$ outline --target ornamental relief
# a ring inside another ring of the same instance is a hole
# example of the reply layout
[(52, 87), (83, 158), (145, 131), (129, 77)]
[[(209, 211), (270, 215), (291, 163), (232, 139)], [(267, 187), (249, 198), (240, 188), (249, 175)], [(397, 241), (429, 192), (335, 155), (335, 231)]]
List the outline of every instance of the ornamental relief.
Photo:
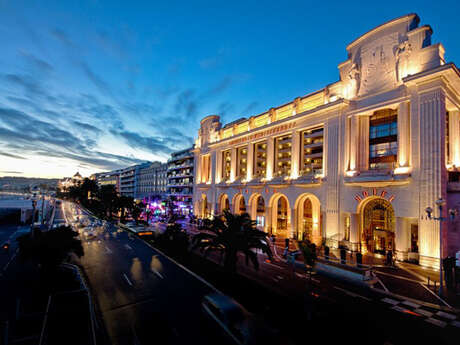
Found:
[(385, 89), (394, 88), (397, 84), (398, 78), (396, 68), (396, 54), (399, 46), (398, 33), (394, 33), (380, 38), (368, 44), (361, 47), (359, 57), (361, 64), (361, 77), (359, 91), (358, 95), (364, 95), (370, 93), (374, 93)]

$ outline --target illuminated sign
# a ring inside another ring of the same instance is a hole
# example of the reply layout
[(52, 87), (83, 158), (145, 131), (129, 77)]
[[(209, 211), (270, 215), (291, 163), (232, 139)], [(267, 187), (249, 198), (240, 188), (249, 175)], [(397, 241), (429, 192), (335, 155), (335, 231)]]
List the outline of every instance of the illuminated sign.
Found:
[(388, 196), (388, 192), (386, 190), (382, 190), (380, 193), (376, 188), (372, 188), (372, 193), (370, 193), (366, 190), (365, 190), (360, 193), (355, 194), (354, 198), (357, 202), (361, 202), (364, 199), (370, 196), (375, 196), (383, 198), (391, 202), (395, 199), (395, 195), (392, 195)]
[(253, 134), (243, 137), (230, 141), (229, 145), (233, 145), (243, 143), (254, 140), (258, 139), (271, 135), (276, 134), (295, 127), (296, 126), (296, 122), (291, 122), (291, 123), (278, 126)]

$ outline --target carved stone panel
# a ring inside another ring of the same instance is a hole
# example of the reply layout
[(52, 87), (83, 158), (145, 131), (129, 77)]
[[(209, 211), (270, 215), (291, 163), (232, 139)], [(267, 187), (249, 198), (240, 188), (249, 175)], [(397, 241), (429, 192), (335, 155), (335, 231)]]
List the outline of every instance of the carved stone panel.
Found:
[(397, 79), (395, 65), (396, 64), (395, 53), (399, 43), (398, 40), (398, 33), (396, 32), (377, 39), (361, 47), (360, 53), (361, 67), (361, 82), (359, 90), (359, 96), (380, 91), (386, 89), (395, 87), (397, 83)]

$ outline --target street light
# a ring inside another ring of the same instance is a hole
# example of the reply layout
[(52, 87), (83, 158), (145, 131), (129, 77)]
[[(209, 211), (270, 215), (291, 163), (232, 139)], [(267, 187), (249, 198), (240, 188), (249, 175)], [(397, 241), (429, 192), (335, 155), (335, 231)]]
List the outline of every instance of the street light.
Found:
[[(440, 198), (434, 202), (438, 208), (439, 212), (439, 217), (433, 217), (433, 209), (430, 207), (426, 207), (425, 211), (429, 219), (432, 219), (440, 222), (440, 230), (439, 241), (440, 249), (439, 247), (440, 257), (440, 276), (439, 295), (442, 296), (443, 284), (443, 276), (442, 271), (443, 267), (442, 260), (442, 222), (448, 219), (442, 216), (443, 207), (446, 203), (445, 199)], [(457, 209), (449, 209), (448, 214), (449, 212), (450, 221), (454, 219), (457, 213)]]

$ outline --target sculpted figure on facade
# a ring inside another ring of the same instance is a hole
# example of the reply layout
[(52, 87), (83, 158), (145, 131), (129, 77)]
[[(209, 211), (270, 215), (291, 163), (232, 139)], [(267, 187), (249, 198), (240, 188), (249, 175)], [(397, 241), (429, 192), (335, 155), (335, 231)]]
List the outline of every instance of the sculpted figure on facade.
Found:
[(356, 63), (353, 63), (348, 73), (349, 85), (349, 97), (352, 98), (356, 97), (358, 94), (360, 82), (360, 71)]
[(409, 63), (410, 56), (412, 52), (412, 47), (408, 40), (406, 40), (399, 44), (396, 50), (395, 55), (396, 65), (395, 67), (397, 80), (400, 81), (409, 74)]

